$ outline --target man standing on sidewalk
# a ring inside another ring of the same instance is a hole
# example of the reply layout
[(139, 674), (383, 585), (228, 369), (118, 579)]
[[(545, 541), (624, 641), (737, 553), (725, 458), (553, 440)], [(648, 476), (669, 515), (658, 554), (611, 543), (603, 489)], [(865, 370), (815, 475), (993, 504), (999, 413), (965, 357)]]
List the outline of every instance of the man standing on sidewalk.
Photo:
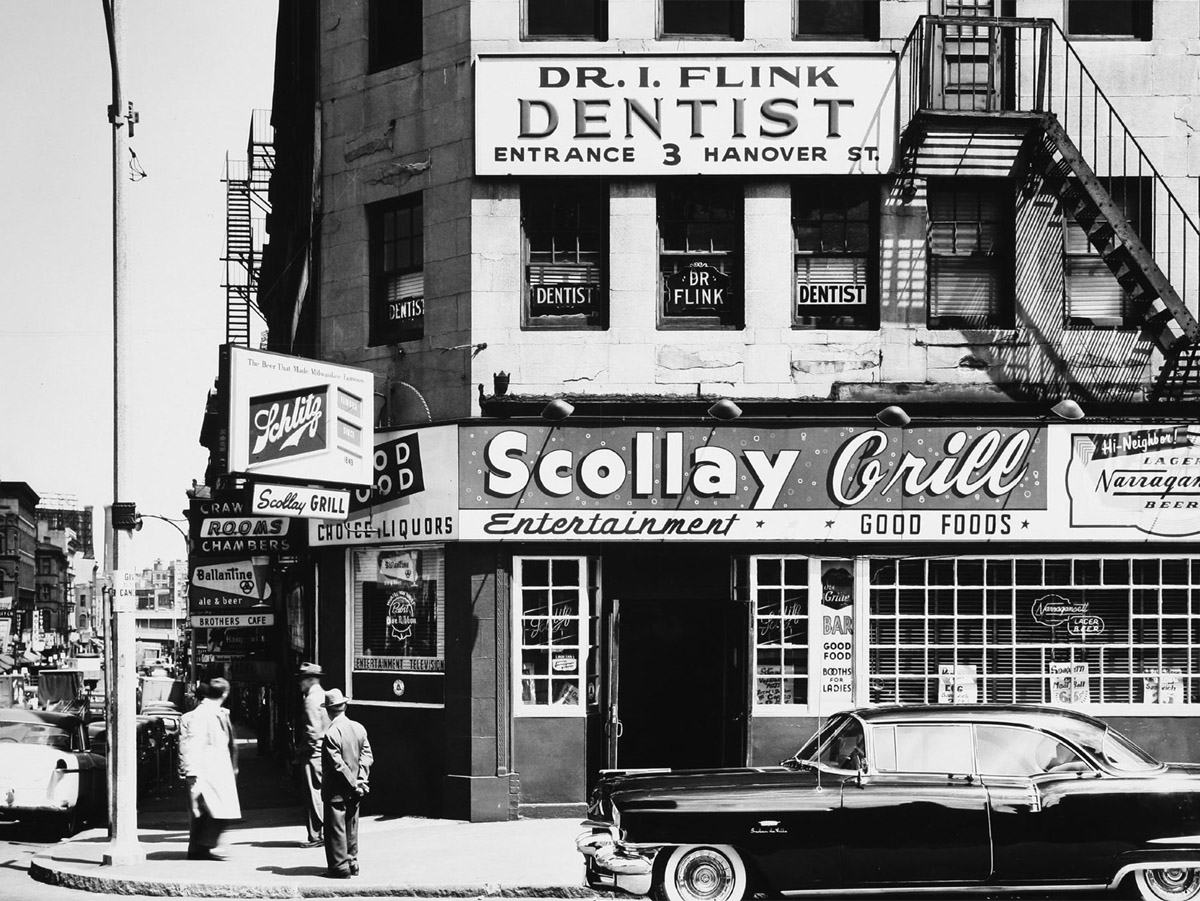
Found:
[(323, 803), (321, 793), (321, 750), (322, 738), (329, 725), (329, 719), (324, 707), (325, 693), (320, 683), (324, 671), (318, 664), (305, 662), (300, 665), (298, 674), (303, 706), (302, 719), (303, 736), (299, 739), (296, 755), (298, 764), (302, 765), (303, 793), (306, 816), (307, 839), (302, 847), (317, 847), (323, 845)]
[(190, 807), (188, 860), (219, 860), (224, 859), (214, 851), (228, 822), (242, 817), (236, 783), (237, 763), (237, 746), (228, 711), (222, 705), (230, 689), (229, 681), (218, 677), (211, 680), (205, 689), (198, 689), (197, 694), (201, 699), (195, 709), (182, 716), (180, 734), (180, 767), (188, 784)]
[(348, 878), (359, 874), (358, 853), (358, 823), (361, 798), (369, 792), (369, 772), (373, 757), (365, 728), (345, 715), (346, 700), (341, 691), (335, 688), (326, 693), (324, 705), (332, 720), (322, 739), (322, 795), (324, 802), (324, 826), (325, 846), (328, 869), (324, 875), (333, 878)]

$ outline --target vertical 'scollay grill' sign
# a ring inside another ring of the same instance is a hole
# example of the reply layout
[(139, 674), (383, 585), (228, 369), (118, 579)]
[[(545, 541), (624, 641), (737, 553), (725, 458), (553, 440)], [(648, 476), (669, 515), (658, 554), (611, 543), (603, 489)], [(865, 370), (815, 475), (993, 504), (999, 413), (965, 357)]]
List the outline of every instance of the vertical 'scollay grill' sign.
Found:
[(229, 346), (224, 348), (223, 373), (229, 396), (228, 445), (230, 474), (251, 474), (321, 483), (365, 485), (371, 484), (371, 428), (368, 413), (373, 392), (373, 375), (370, 371), (305, 359)]
[(476, 59), (476, 175), (582, 175), (759, 174), (878, 174), (888, 172), (893, 161), (897, 119), (895, 54), (635, 55), (544, 56), (482, 55)]

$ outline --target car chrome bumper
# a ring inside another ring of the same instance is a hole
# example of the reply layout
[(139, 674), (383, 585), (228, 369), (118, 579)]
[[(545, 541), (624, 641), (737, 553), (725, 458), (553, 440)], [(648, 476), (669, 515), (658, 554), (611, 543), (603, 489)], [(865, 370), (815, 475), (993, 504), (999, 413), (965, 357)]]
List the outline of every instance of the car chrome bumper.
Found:
[(577, 836), (576, 847), (584, 857), (589, 880), (596, 884), (608, 885), (635, 894), (647, 894), (651, 887), (654, 861), (658, 848), (631, 848), (618, 842), (611, 831), (594, 829)]

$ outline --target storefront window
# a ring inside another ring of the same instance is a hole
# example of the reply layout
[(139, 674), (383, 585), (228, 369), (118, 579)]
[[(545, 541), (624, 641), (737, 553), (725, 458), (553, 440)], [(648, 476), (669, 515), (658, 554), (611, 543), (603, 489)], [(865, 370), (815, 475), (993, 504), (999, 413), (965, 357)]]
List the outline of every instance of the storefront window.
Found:
[(1200, 702), (1200, 558), (988, 558), (878, 560), (870, 563), (868, 647), (871, 703), (1048, 703), (1066, 705), (1125, 704), (1179, 704)]
[(756, 713), (807, 705), (809, 689), (809, 560), (802, 557), (754, 557), (751, 566), (751, 593), (755, 618), (755, 701)]
[(518, 715), (583, 716), (595, 693), (589, 659), (590, 637), (595, 630), (589, 586), (591, 569), (584, 557), (523, 557), (515, 559), (514, 572), (515, 691), (514, 710)]
[(441, 547), (381, 546), (352, 550), (351, 555), (353, 626), (352, 697), (359, 701), (394, 702), (407, 705), (440, 706), (444, 701), (444, 649), (445, 645), (444, 576), (444, 555)]

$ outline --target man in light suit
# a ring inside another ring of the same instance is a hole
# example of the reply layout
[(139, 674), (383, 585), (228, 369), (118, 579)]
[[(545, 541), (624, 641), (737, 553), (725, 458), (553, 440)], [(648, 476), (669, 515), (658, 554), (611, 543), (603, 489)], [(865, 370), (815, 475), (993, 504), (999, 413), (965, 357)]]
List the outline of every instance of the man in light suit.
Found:
[(218, 677), (209, 681), (206, 689), (198, 690), (197, 694), (201, 699), (195, 709), (181, 716), (180, 747), (180, 766), (189, 787), (190, 810), (188, 859), (203, 860), (222, 860), (223, 856), (213, 853), (229, 821), (240, 819), (241, 813), (236, 781), (237, 767), (237, 747), (228, 711), (222, 705), (229, 691), (229, 681)]
[(345, 715), (347, 701), (340, 690), (334, 689), (326, 693), (324, 706), (332, 720), (322, 739), (322, 795), (324, 803), (324, 836), (328, 869), (324, 875), (333, 878), (348, 878), (359, 874), (358, 854), (358, 823), (361, 798), (369, 791), (369, 773), (373, 757), (365, 728)]
[(324, 708), (325, 692), (320, 683), (323, 671), (319, 665), (307, 662), (300, 665), (298, 675), (303, 707), (301, 722), (304, 736), (298, 736), (296, 755), (297, 763), (303, 767), (304, 793), (307, 839), (303, 847), (315, 847), (323, 845), (323, 803), (321, 795), (321, 740), (329, 724), (329, 718)]

